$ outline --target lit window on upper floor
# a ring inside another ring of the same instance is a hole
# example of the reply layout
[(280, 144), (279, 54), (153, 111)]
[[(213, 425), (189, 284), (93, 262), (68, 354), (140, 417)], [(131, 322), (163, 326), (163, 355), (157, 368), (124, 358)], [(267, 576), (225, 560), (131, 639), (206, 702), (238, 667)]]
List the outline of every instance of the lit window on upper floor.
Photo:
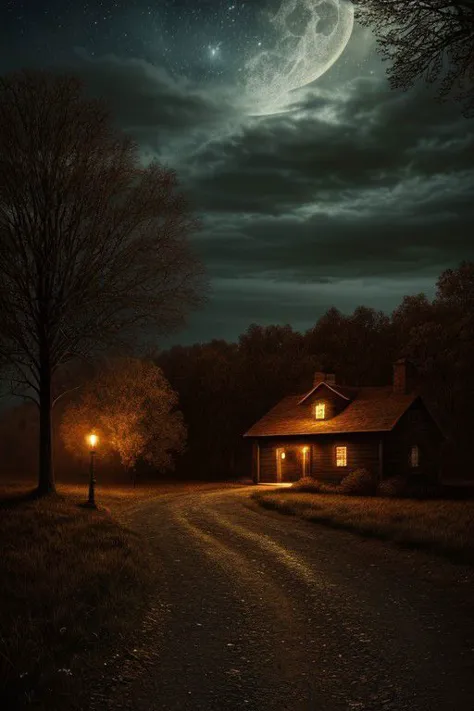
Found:
[(324, 420), (325, 418), (325, 403), (317, 403), (315, 409), (315, 416), (317, 420)]

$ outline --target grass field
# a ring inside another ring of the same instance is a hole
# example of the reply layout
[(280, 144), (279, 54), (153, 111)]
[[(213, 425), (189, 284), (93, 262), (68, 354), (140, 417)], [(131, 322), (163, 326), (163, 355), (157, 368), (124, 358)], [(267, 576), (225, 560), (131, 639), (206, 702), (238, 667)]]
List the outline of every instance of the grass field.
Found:
[(258, 491), (252, 496), (261, 506), (286, 514), (295, 515), (307, 520), (359, 533), (363, 535), (396, 542), (405, 546), (427, 549), (447, 557), (452, 560), (474, 564), (474, 500), (460, 501), (436, 500), (419, 501), (404, 499), (367, 498), (348, 496), (293, 492), (289, 489), (277, 491)]
[(114, 489), (98, 492), (109, 511), (91, 511), (78, 506), (87, 493), (83, 487), (62, 487), (57, 498), (36, 500), (28, 495), (28, 486), (0, 487), (0, 707), (10, 710), (27, 706), (49, 710), (73, 707), (72, 698), (79, 697), (85, 680), (112, 644), (120, 640), (126, 645), (127, 637), (140, 622), (145, 610), (148, 596), (157, 585), (158, 577), (147, 557), (147, 546), (138, 536), (119, 523), (115, 516), (154, 494), (146, 489), (125, 491)]

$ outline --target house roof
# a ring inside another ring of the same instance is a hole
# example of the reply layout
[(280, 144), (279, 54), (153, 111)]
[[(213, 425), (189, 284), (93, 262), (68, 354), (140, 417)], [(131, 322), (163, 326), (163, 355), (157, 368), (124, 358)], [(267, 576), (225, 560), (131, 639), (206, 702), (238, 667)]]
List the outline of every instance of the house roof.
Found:
[(275, 406), (245, 433), (245, 437), (258, 437), (292, 435), (316, 435), (390, 431), (414, 401), (419, 397), (417, 393), (403, 394), (394, 393), (391, 386), (381, 387), (342, 388), (346, 397), (350, 392), (353, 399), (341, 413), (328, 420), (316, 420), (310, 409), (302, 403), (307, 397), (303, 394), (286, 397)]
[(326, 387), (333, 392), (337, 394), (341, 397), (346, 400), (351, 400), (357, 392), (357, 389), (344, 386), (337, 386), (329, 383), (325, 381), (321, 381), (314, 386), (309, 392), (304, 394), (300, 400), (300, 404), (304, 403), (308, 399), (322, 386)]

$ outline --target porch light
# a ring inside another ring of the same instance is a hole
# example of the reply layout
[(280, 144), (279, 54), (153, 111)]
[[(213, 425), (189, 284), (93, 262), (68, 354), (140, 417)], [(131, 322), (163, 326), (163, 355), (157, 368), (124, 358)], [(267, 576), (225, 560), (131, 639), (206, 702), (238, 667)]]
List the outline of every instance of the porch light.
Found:
[(281, 454), (281, 458), (283, 461), (286, 457), (286, 456), (285, 452), (282, 452)]

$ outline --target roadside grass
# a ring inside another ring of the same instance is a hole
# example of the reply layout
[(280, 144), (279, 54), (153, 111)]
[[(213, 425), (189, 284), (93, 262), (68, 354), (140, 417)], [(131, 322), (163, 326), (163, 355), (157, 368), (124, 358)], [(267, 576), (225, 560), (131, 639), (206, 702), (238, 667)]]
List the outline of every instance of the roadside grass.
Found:
[(77, 506), (87, 494), (85, 487), (62, 487), (58, 496), (46, 499), (35, 499), (26, 485), (1, 486), (0, 496), (0, 707), (10, 711), (31, 705), (47, 710), (73, 708), (99, 660), (117, 643), (124, 645), (144, 616), (151, 591), (156, 588), (158, 575), (149, 561), (147, 543), (112, 517), (143, 498), (150, 498), (150, 492), (145, 490), (126, 493), (114, 488), (103, 495), (105, 506), (111, 506), (113, 514), (105, 510), (93, 511)]
[(364, 536), (393, 541), (398, 544), (407, 547), (426, 549), (444, 556), (455, 562), (474, 564), (474, 501), (427, 500), (423, 501), (403, 499), (393, 499), (293, 492), (288, 489), (281, 491), (254, 492), (253, 498), (263, 507), (325, 525), (358, 533)]

